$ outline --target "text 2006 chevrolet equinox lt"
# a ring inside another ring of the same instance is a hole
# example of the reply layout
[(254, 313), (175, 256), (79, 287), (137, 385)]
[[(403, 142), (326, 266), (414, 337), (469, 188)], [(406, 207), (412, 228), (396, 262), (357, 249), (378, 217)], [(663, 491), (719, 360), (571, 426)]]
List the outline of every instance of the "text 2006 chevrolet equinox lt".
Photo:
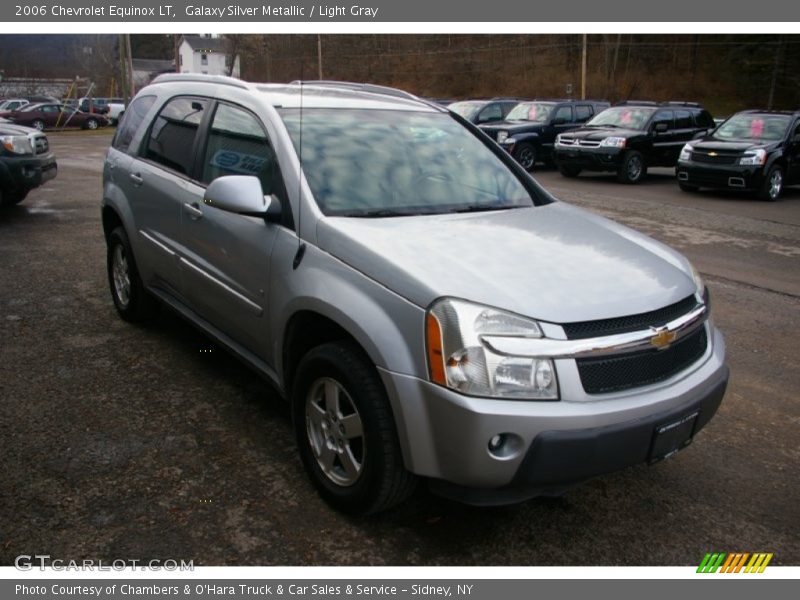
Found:
[(353, 513), (379, 512), (406, 498), (420, 477), (436, 492), (472, 504), (510, 503), (541, 494), (557, 494), (583, 480), (632, 465), (661, 460), (688, 444), (719, 407), (728, 379), (723, 338), (709, 319), (708, 292), (686, 258), (662, 244), (608, 220), (555, 200), (496, 144), (458, 116), (401, 91), (367, 85), (315, 82), (265, 86), (214, 76), (165, 75), (138, 93), (122, 122), (105, 161), (102, 212), (112, 296), (119, 314), (128, 321), (144, 320), (160, 303), (170, 306), (274, 384), (291, 403), (300, 454), (319, 493), (336, 508)]

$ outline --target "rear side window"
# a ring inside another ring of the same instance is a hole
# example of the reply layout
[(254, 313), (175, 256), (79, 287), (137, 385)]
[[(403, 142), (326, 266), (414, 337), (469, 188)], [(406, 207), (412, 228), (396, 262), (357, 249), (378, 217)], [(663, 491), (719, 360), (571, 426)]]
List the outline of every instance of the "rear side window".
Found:
[(591, 106), (587, 105), (576, 105), (575, 109), (576, 115), (576, 121), (581, 122), (588, 120), (592, 115), (592, 110)]
[(714, 122), (712, 117), (710, 113), (704, 110), (701, 110), (695, 114), (695, 119), (697, 127), (705, 128), (709, 128), (714, 127)]
[(152, 125), (149, 135), (144, 148), (144, 158), (155, 162), (178, 173), (186, 175), (190, 174), (194, 157), (193, 149), (200, 125), (208, 105), (208, 100), (188, 97), (178, 97), (171, 100), (164, 106)]
[(113, 147), (123, 152), (127, 151), (134, 136), (157, 97), (150, 95), (136, 98), (124, 115), (112, 142)]
[(692, 119), (690, 111), (686, 110), (677, 110), (675, 113), (675, 129), (688, 129), (693, 127)]

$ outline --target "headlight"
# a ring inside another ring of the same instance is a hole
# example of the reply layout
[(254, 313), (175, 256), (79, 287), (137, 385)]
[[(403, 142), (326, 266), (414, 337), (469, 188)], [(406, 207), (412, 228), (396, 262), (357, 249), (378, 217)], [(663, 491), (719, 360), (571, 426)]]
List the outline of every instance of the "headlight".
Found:
[(555, 139), (555, 144), (560, 144), (562, 140), (562, 134), (558, 134)]
[(755, 150), (747, 150), (739, 161), (739, 165), (764, 165), (766, 161), (767, 155), (766, 151), (763, 149), (759, 149)]
[(686, 143), (680, 151), (679, 160), (683, 161), (687, 161), (691, 160), (691, 153), (694, 147), (690, 143)]
[(0, 137), (0, 142), (5, 149), (11, 153), (24, 155), (33, 153), (33, 149), (30, 138), (26, 136), (20, 136), (9, 135)]
[(543, 338), (542, 330), (535, 321), (507, 312), (457, 299), (445, 298), (434, 303), (429, 310), (426, 319), (426, 335), (430, 377), (433, 382), (468, 395), (502, 398), (552, 400), (558, 399), (558, 387), (554, 365), (551, 359), (500, 355), (489, 350), (482, 341), (483, 336), (526, 337)]
[(507, 139), (509, 135), (507, 131), (499, 131), (497, 135), (497, 141), (498, 143), (502, 143)]
[(626, 138), (618, 137), (607, 137), (601, 141), (600, 146), (605, 147), (624, 148), (626, 144)]

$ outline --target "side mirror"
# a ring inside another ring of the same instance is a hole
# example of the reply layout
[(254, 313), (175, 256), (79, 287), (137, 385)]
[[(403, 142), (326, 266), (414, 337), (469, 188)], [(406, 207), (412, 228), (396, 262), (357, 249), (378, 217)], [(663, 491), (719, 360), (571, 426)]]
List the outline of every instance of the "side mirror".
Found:
[(655, 132), (658, 133), (662, 133), (667, 132), (669, 128), (668, 123), (664, 122), (659, 122), (655, 124)]
[(249, 216), (261, 217), (268, 221), (278, 221), (282, 211), (281, 203), (275, 195), (264, 196), (260, 180), (256, 176), (231, 175), (217, 178), (207, 187), (204, 197), (204, 204), (229, 212)]

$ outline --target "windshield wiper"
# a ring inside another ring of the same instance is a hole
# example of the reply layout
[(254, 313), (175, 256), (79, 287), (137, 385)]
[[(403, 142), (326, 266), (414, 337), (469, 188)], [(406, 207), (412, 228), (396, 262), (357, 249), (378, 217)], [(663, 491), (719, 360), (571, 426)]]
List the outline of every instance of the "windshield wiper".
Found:
[(499, 205), (472, 204), (448, 210), (447, 213), (457, 213), (480, 212), (504, 210), (514, 208), (522, 208), (519, 206)]
[(332, 216), (352, 217), (361, 218), (375, 218), (390, 217), (411, 216), (425, 214), (418, 211), (403, 211), (392, 209), (380, 208), (382, 209), (367, 209), (346, 211)]

